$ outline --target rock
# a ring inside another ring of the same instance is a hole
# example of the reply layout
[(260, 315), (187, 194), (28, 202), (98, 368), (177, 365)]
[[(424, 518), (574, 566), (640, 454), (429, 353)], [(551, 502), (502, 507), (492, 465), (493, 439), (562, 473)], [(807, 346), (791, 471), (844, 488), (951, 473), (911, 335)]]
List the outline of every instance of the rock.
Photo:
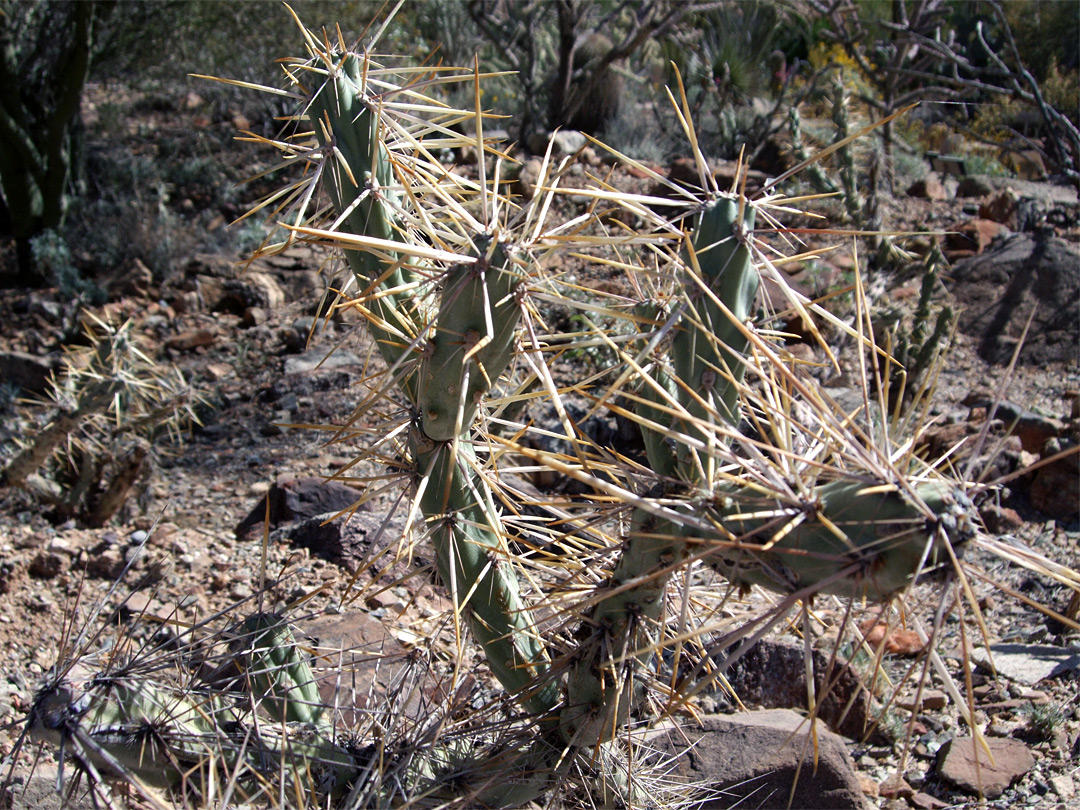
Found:
[[(992, 671), (1012, 681), (1026, 685), (1033, 685), (1045, 679), (1080, 669), (1080, 654), (1059, 646), (1008, 643), (990, 645), (990, 652), (993, 664)], [(981, 668), (991, 672), (991, 665), (984, 646), (972, 648), (971, 654), (972, 660)]]
[(117, 300), (126, 296), (144, 296), (148, 294), (154, 282), (153, 273), (140, 259), (135, 258), (133, 262), (108, 280), (105, 285), (110, 300)]
[(980, 217), (996, 221), (1016, 232), (1033, 231), (1038, 222), (1039, 212), (1037, 199), (1028, 194), (1021, 195), (1010, 188), (1006, 188), (980, 204), (978, 211)]
[(40, 579), (53, 579), (59, 575), (64, 568), (65, 562), (64, 558), (57, 554), (49, 551), (41, 550), (31, 559), (28, 568), (28, 573), (33, 577)]
[(917, 634), (913, 631), (894, 626), (889, 626), (883, 623), (876, 623), (873, 619), (860, 625), (859, 629), (868, 645), (873, 649), (878, 649), (884, 642), (884, 650), (888, 653), (896, 655), (909, 656), (921, 653), (925, 646)]
[[(360, 564), (373, 558), (375, 553), (400, 538), (404, 527), (401, 518), (392, 519), (384, 528), (384, 516), (358, 511), (347, 517), (338, 517), (336, 512), (328, 512), (304, 519), (278, 529), (271, 534), (271, 540), (277, 542), (287, 542), (294, 546), (306, 548), (314, 555), (334, 563), (350, 571), (355, 571)], [(354, 502), (359, 495), (354, 491), (352, 496)], [(392, 562), (394, 556), (390, 555), (387, 563)], [(408, 573), (402, 569), (401, 575)], [(382, 573), (374, 570), (373, 574)]]
[[(385, 700), (379, 700), (400, 673), (407, 652), (393, 637), (382, 623), (365, 612), (356, 611), (338, 615), (322, 615), (314, 619), (297, 621), (297, 626), (313, 641), (317, 657), (315, 675), (323, 705), (338, 707), (332, 719), (348, 728), (364, 725), (370, 711), (387, 709)], [(417, 707), (417, 701), (414, 695), (406, 706), (394, 706), (399, 711)]]
[(964, 306), (958, 317), (958, 330), (975, 338), (979, 355), (989, 362), (1006, 363), (1010, 361), (1028, 318), (1036, 309), (1031, 326), (1018, 361), (1028, 365), (1063, 363), (1073, 367), (1080, 363), (1080, 320), (1076, 316), (1075, 302), (1080, 299), (1080, 252), (1066, 241), (1057, 238), (1016, 234), (983, 254), (956, 262), (950, 274), (949, 290)]
[(942, 810), (950, 806), (949, 803), (923, 792), (917, 792), (908, 799), (909, 803), (920, 810)]
[(979, 507), (979, 513), (985, 527), (991, 534), (1000, 534), (1014, 532), (1022, 527), (1023, 521), (1019, 514), (1016, 510), (991, 503), (987, 503)]
[(48, 387), (48, 381), (54, 370), (53, 366), (47, 359), (22, 352), (0, 352), (0, 380), (18, 386), (23, 392), (40, 394), (45, 392)]
[(959, 224), (944, 237), (944, 249), (949, 257), (956, 257), (957, 253), (963, 251), (967, 255), (975, 255), (982, 254), (997, 238), (1010, 234), (1009, 229), (1003, 225), (991, 220), (976, 218)]
[(165, 342), (166, 347), (175, 351), (189, 351), (195, 348), (212, 345), (216, 340), (216, 335), (212, 330), (204, 328), (188, 330), (168, 338)]
[(985, 177), (968, 175), (962, 178), (958, 181), (956, 193), (956, 197), (961, 198), (980, 198), (985, 197), (993, 193), (996, 188)]
[(267, 323), (270, 318), (270, 311), (259, 307), (248, 307), (243, 312), (241, 316), (243, 325), (249, 328), (261, 325)]
[(120, 549), (108, 544), (99, 544), (89, 551), (86, 563), (86, 575), (110, 581), (115, 581), (123, 571), (127, 562)]
[(946, 694), (939, 690), (926, 689), (922, 694), (920, 703), (916, 706), (913, 700), (905, 700), (901, 699), (896, 702), (898, 706), (913, 712), (926, 711), (938, 711), (945, 708), (948, 703), (948, 698)]
[(970, 737), (959, 737), (951, 740), (938, 751), (937, 770), (941, 777), (967, 792), (981, 794), (988, 799), (997, 798), (1016, 780), (1032, 769), (1035, 763), (1033, 755), (1023, 742), (1009, 738), (986, 738), (986, 743), (993, 758), (993, 763), (985, 750)]
[(225, 312), (241, 316), (250, 308), (258, 308), (273, 310), (282, 306), (285, 300), (285, 294), (281, 287), (273, 276), (264, 272), (250, 271), (238, 278), (202, 274), (196, 275), (196, 287), (204, 310), (210, 312)]
[[(729, 669), (726, 676), (731, 687), (744, 704), (763, 706), (770, 709), (788, 709), (805, 707), (807, 698), (806, 673), (803, 645), (790, 640), (762, 639)], [(854, 739), (861, 739), (874, 724), (870, 703), (870, 696), (858, 674), (843, 659), (837, 659), (829, 676), (827, 692), (825, 677), (829, 667), (829, 657), (815, 649), (814, 666), (819, 719), (835, 732)]]
[(530, 200), (534, 197), (543, 164), (542, 160), (534, 157), (525, 161), (520, 170), (513, 186), (514, 191), (526, 201)]
[(1080, 479), (1080, 456), (1074, 452), (1042, 466), (1033, 472), (1028, 488), (1028, 499), (1032, 506), (1050, 518), (1063, 519), (1071, 518), (1080, 514), (1080, 499), (1077, 492), (1077, 483)]
[(289, 375), (310, 373), (316, 371), (325, 371), (352, 366), (363, 366), (363, 361), (357, 355), (346, 350), (340, 350), (329, 352), (325, 349), (317, 348), (309, 350), (298, 356), (287, 358), (284, 364), (284, 374)]
[(549, 132), (537, 132), (530, 137), (528, 142), (529, 150), (535, 155), (545, 154), (550, 143), (552, 157), (559, 157), (575, 153), (588, 142), (583, 132), (570, 129), (564, 129), (553, 133)]
[(942, 201), (946, 200), (948, 196), (945, 188), (937, 174), (932, 172), (925, 177), (917, 181), (907, 188), (906, 194), (910, 197), (919, 198), (934, 201)]
[(1010, 434), (1020, 438), (1022, 449), (1030, 453), (1041, 453), (1048, 440), (1057, 438), (1065, 434), (1065, 424), (1061, 420), (1045, 416), (1008, 401), (1000, 400), (986, 393), (973, 392), (964, 398), (962, 403), (974, 409), (982, 409), (984, 418), (992, 413), (993, 418), (1001, 421)]
[(915, 792), (911, 785), (901, 776), (897, 774), (893, 774), (881, 782), (879, 786), (879, 795), (888, 799), (909, 799), (914, 796)]
[(763, 809), (792, 807), (810, 810), (816, 808), (864, 810), (868, 805), (842, 738), (819, 726), (817, 732), (816, 767), (814, 743), (810, 738), (808, 720), (795, 713), (784, 709), (728, 715), (711, 715), (702, 718), (701, 727), (687, 727), (659, 732), (650, 742), (663, 755), (672, 757), (672, 774), (704, 786), (714, 797), (697, 806), (705, 810), (743, 806)]
[(1066, 802), (1072, 800), (1076, 794), (1076, 787), (1074, 777), (1069, 774), (1063, 774), (1058, 776), (1052, 777), (1048, 780), (1050, 786), (1056, 795)]
[(264, 498), (259, 498), (249, 513), (237, 526), (235, 532), (239, 539), (261, 530), (266, 518), (267, 501), (269, 501), (269, 520), (271, 529), (285, 523), (302, 520), (331, 513), (335, 514), (351, 508), (361, 497), (358, 491), (338, 481), (329, 481), (316, 477), (281, 479), (270, 488)]
[(128, 618), (135, 618), (141, 620), (152, 620), (163, 624), (177, 619), (177, 608), (166, 604), (159, 600), (143, 592), (136, 592), (129, 595), (120, 607), (121, 614)]
[[(48, 760), (44, 757), (40, 757), (29, 776), (15, 776), (11, 770), (0, 789), (0, 802), (11, 810), (99, 810), (101, 803), (93, 790), (77, 789), (84, 786), (74, 779), (70, 764), (63, 770), (63, 779), (56, 763)], [(62, 790), (57, 789), (58, 784), (62, 785)]]
[(207, 379), (213, 382), (236, 376), (235, 370), (233, 366), (227, 363), (208, 363), (205, 367), (204, 373)]

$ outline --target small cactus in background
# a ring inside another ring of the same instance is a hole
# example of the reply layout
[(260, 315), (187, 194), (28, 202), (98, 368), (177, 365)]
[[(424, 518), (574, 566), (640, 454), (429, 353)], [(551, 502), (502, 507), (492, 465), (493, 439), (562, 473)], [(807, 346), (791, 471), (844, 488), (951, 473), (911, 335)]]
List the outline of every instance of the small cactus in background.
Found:
[(934, 374), (937, 367), (936, 359), (944, 353), (956, 324), (956, 313), (950, 304), (944, 303), (934, 314), (933, 297), (940, 284), (939, 271), (946, 261), (936, 245), (931, 249), (923, 263), (918, 304), (909, 329), (903, 329), (899, 323), (892, 328), (883, 343), (890, 356), (887, 367), (891, 373), (895, 366), (896, 372), (883, 375), (889, 401), (894, 411), (906, 411), (927, 404), (935, 383)]
[(0, 485), (21, 487), (54, 506), (60, 518), (75, 517), (94, 527), (106, 524), (124, 504), (150, 453), (153, 441), (163, 431), (176, 441), (197, 418), (194, 412), (200, 400), (178, 369), (161, 366), (139, 348), (130, 320), (117, 328), (86, 313), (85, 326), (89, 347), (70, 347), (65, 354), (63, 372), (52, 380), (49, 398), (53, 410), (47, 424), (14, 455), (0, 471)]
[[(77, 758), (96, 769), (179, 790), (196, 773), (205, 799), (215, 779), (239, 788), (245, 801), (284, 783), (289, 802), (323, 804), (350, 792), (349, 807), (459, 803), (519, 807), (579, 777), (595, 793), (615, 792), (627, 805), (640, 801), (640, 778), (624, 760), (631, 727), (688, 700), (740, 654), (718, 660), (703, 619), (669, 609), (672, 599), (689, 604), (690, 572), (710, 568), (739, 590), (760, 586), (780, 595), (776, 607), (734, 636), (741, 648), (798, 609), (807, 622), (812, 599), (828, 595), (902, 606), (924, 573), (964, 580), (962, 548), (980, 542), (965, 487), (923, 466), (874, 419), (888, 405), (866, 395), (866, 428), (830, 402), (784, 358), (778, 337), (757, 324), (759, 286), (767, 276), (806, 320), (828, 319), (874, 354), (874, 337), (843, 323), (787, 287), (773, 266), (765, 236), (788, 203), (770, 187), (757, 199), (717, 186), (699, 149), (683, 92), (676, 104), (699, 169), (699, 192), (673, 187), (674, 201), (620, 194), (600, 181), (573, 193), (588, 199), (587, 212), (560, 223), (552, 215), (570, 159), (544, 159), (535, 197), (523, 204), (505, 193), (505, 156), (485, 140), (478, 72), (458, 69), (391, 69), (372, 54), (303, 30), (309, 58), (284, 61), (289, 93), (300, 105), (299, 132), (268, 143), (310, 173), (274, 199), (283, 241), (263, 247), (267, 254), (302, 238), (341, 249), (354, 278), (347, 305), (363, 313), (385, 363), (381, 395), (396, 404), (366, 455), (403, 473), (408, 529), (433, 544), (439, 577), (453, 600), (450, 622), (460, 651), (469, 633), (480, 644), (491, 672), (518, 706), (487, 726), (450, 734), (450, 708), (392, 741), (377, 723), (345, 736), (319, 698), (310, 664), (283, 619), (259, 614), (232, 629), (244, 676), (232, 692), (180, 678), (176, 694), (130, 667), (79, 680), (59, 671), (38, 695), (30, 725), (60, 745), (78, 742)], [(549, 259), (557, 251), (592, 257), (601, 266), (625, 271), (630, 294), (581, 302)], [(587, 494), (572, 503), (529, 503), (539, 514), (523, 516), (521, 498), (503, 478), (523, 460), (583, 484)], [(637, 423), (646, 452), (642, 460), (587, 437), (568, 413), (571, 396)], [(585, 340), (612, 350), (613, 367), (587, 381), (560, 379), (550, 354)], [(481, 154), (476, 178), (442, 165), (436, 153), (469, 145)], [(552, 333), (544, 316), (547, 307), (576, 308), (585, 328), (570, 335)], [(441, 84), (474, 82), (475, 108), (453, 110), (437, 97)], [(550, 404), (559, 427), (540, 428), (518, 410), (533, 399)], [(130, 740), (149, 726), (162, 731), (135, 754)], [(634, 228), (611, 227), (607, 207), (620, 207)], [(536, 436), (559, 439), (563, 452), (536, 449)], [(456, 134), (465, 119), (476, 136)], [(615, 326), (594, 323), (596, 310)]]

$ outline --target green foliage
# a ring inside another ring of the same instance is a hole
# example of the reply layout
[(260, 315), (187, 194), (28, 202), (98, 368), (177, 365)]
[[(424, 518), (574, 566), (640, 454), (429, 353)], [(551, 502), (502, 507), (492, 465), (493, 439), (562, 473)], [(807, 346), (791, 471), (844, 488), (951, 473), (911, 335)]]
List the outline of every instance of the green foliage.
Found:
[(38, 234), (30, 240), (34, 263), (38, 271), (46, 280), (57, 285), (63, 298), (70, 299), (84, 300), (91, 304), (104, 304), (105, 294), (104, 290), (83, 277), (75, 265), (66, 241), (57, 231), (49, 229)]
[(1021, 713), (1026, 719), (1028, 727), (1036, 738), (1040, 740), (1051, 740), (1071, 717), (1072, 712), (1069, 706), (1052, 701), (1047, 701), (1040, 703), (1029, 702), (1022, 707)]
[(936, 381), (935, 373), (951, 339), (956, 322), (956, 312), (950, 304), (934, 305), (935, 296), (940, 290), (940, 272), (946, 262), (938, 248), (934, 246), (923, 263), (918, 304), (909, 325), (907, 319), (897, 319), (881, 342), (888, 352), (882, 384), (894, 413), (898, 414), (927, 406)]

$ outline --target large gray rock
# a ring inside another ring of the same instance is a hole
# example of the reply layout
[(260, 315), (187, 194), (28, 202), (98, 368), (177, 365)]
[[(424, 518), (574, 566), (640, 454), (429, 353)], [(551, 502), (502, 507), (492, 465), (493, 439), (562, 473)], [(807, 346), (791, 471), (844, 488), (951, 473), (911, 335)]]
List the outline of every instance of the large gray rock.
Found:
[(1035, 315), (1020, 355), (1020, 362), (1026, 364), (1065, 363), (1076, 366), (1080, 361), (1080, 322), (1077, 318), (1076, 302), (1080, 299), (1080, 252), (1064, 240), (1040, 235), (1018, 234), (982, 254), (957, 262), (950, 272), (948, 287), (962, 307), (958, 323), (960, 331), (975, 338), (979, 355), (989, 362), (1005, 363), (1009, 361), (1033, 308)]
[(864, 810), (868, 807), (843, 740), (819, 724), (817, 730), (817, 763), (808, 721), (791, 710), (770, 710), (728, 715), (704, 716), (701, 726), (663, 732), (653, 743), (664, 754), (675, 756), (675, 774), (693, 783), (705, 786), (711, 797), (700, 806), (704, 809), (725, 810), (734, 806), (763, 809), (800, 808), (807, 810)]
[(1010, 680), (1027, 685), (1034, 685), (1045, 679), (1062, 675), (1080, 669), (1080, 654), (1059, 646), (1010, 643), (1001, 643), (990, 646), (989, 656), (983, 647), (978, 647), (972, 650), (972, 658), (978, 666), (990, 672), (994, 672)]
[(259, 498), (249, 513), (237, 526), (235, 532), (238, 538), (262, 533), (267, 516), (267, 502), (269, 502), (269, 524), (271, 529), (287, 523), (302, 521), (329, 513), (331, 515), (351, 509), (360, 499), (362, 493), (342, 482), (315, 477), (283, 478), (274, 483), (267, 494)]

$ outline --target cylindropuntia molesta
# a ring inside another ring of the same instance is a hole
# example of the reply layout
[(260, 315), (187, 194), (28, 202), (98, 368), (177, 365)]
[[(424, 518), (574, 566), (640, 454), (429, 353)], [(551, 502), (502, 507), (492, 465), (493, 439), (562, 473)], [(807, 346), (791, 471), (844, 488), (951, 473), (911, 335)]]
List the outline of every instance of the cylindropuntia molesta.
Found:
[[(831, 403), (784, 356), (776, 339), (755, 325), (762, 277), (779, 286), (795, 311), (828, 319), (828, 313), (788, 289), (772, 265), (764, 235), (790, 201), (768, 190), (758, 200), (717, 188), (695, 138), (685, 98), (679, 110), (700, 170), (701, 192), (675, 191), (676, 201), (621, 194), (600, 181), (573, 193), (590, 199), (586, 213), (554, 225), (552, 216), (567, 161), (544, 160), (536, 197), (521, 207), (499, 182), (504, 157), (484, 141), (478, 71), (386, 68), (368, 51), (353, 51), (304, 31), (310, 58), (283, 63), (310, 136), (271, 141), (288, 163), (307, 163), (311, 174), (285, 194), (274, 196), (288, 238), (263, 253), (303, 238), (342, 248), (356, 285), (347, 305), (364, 314), (384, 360), (402, 412), (379, 439), (373, 456), (394, 458), (414, 492), (408, 522), (435, 547), (440, 578), (453, 597), (453, 627), (470, 627), (495, 677), (528, 713), (500, 748), (504, 765), (482, 778), (491, 739), (439, 741), (438, 728), (396, 773), (408, 791), (445, 801), (448, 791), (488, 805), (521, 804), (566, 778), (584, 758), (612, 770), (622, 733), (648, 709), (648, 685), (660, 682), (666, 653), (703, 640), (708, 632), (685, 613), (669, 616), (672, 585), (708, 565), (739, 589), (760, 586), (783, 595), (777, 609), (737, 637), (751, 640), (817, 595), (902, 603), (922, 574), (942, 569), (970, 594), (960, 553), (966, 543), (980, 543), (965, 490), (920, 462), (868, 413), (883, 404), (866, 396), (866, 427)], [(280, 624), (259, 618), (246, 629), (252, 643), (246, 697), (282, 724), (308, 729), (295, 747), (284, 733), (268, 753), (290, 774), (313, 757), (330, 763), (332, 790), (311, 779), (314, 794), (333, 794), (343, 783), (368, 790), (372, 759), (339, 744), (296, 645)], [(582, 338), (551, 333), (541, 307), (577, 307), (589, 341), (609, 348), (619, 361), (603, 378), (562, 380), (547, 355)], [(590, 494), (578, 503), (539, 505), (541, 518), (515, 514), (517, 498), (501, 476), (525, 459), (586, 485)], [(603, 267), (625, 270), (631, 294), (581, 302), (545, 262), (553, 251), (598, 255)], [(641, 427), (646, 459), (634, 459), (584, 436), (565, 407), (571, 395), (618, 411)], [(555, 431), (504, 418), (514, 394), (547, 399), (559, 420)], [(481, 153), (476, 179), (441, 164), (434, 151), (467, 145)], [(435, 96), (441, 84), (475, 81), (475, 109), (452, 109)], [(677, 706), (699, 687), (672, 671), (659, 702)], [(596, 208), (621, 205), (638, 226), (610, 231)], [(181, 757), (165, 743), (137, 767), (170, 770)], [(123, 706), (99, 711), (99, 727), (153, 696), (116, 693)], [(831, 320), (869, 351), (877, 350), (860, 319), (854, 326)], [(568, 452), (539, 451), (528, 439), (538, 434), (563, 440)], [(703, 648), (690, 671), (723, 672)], [(194, 724), (195, 703), (181, 701), (173, 714)], [(325, 220), (316, 199), (325, 187), (334, 209)], [(240, 753), (220, 761), (256, 773)], [(634, 778), (613, 781), (632, 800)], [(1077, 588), (1076, 575), (1058, 568), (1058, 579)], [(93, 734), (81, 713), (72, 720), (80, 733)], [(527, 558), (513, 550), (521, 543), (535, 547)], [(456, 134), (467, 119), (476, 136)], [(1031, 554), (1022, 562), (1051, 570)], [(596, 326), (598, 313), (617, 327)], [(61, 694), (56, 684), (39, 705)], [(576, 553), (547, 552), (550, 543)], [(374, 790), (376, 805), (391, 800)]]

